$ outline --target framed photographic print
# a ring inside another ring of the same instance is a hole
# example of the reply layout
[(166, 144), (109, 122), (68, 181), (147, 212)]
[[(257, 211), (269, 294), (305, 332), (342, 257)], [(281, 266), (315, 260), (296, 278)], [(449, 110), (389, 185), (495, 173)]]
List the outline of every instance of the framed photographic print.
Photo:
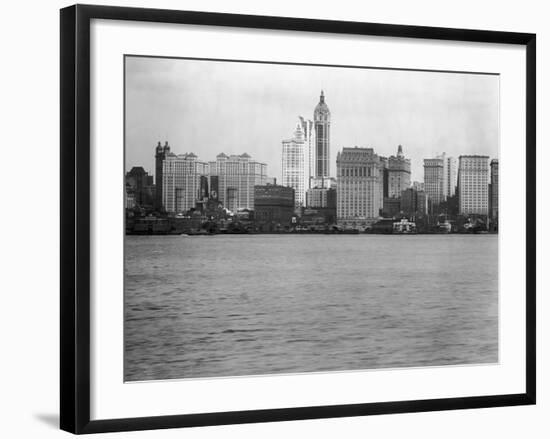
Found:
[(535, 404), (535, 40), (534, 34), (196, 12), (76, 5), (61, 10), (61, 428), (74, 433), (86, 433)]

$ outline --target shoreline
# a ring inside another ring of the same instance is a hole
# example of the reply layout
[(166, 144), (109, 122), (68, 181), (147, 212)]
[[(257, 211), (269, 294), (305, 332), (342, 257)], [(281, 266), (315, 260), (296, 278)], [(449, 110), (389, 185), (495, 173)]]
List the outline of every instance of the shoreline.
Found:
[(204, 233), (200, 232), (182, 233), (125, 233), (125, 236), (214, 236), (218, 235), (227, 236), (234, 236), (267, 235), (316, 235), (351, 236), (362, 235), (373, 236), (388, 236), (392, 235), (397, 236), (434, 235), (458, 235), (462, 236), (475, 235), (498, 235), (498, 232), (486, 232), (454, 233), (423, 232), (413, 233), (369, 233), (356, 231), (358, 232), (260, 232), (238, 233)]

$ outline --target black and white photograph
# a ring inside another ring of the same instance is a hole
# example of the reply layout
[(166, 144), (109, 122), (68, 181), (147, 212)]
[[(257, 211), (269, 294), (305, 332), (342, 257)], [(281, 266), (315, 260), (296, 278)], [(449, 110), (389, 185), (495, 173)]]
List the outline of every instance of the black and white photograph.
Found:
[(492, 364), (499, 363), (499, 75), (494, 73), (417, 70), (362, 66), (320, 65), (127, 55), (124, 59), (124, 378), (125, 382), (387, 369)]
[(545, 83), (550, 67), (550, 28), (544, 2), (397, 0), (390, 2), (258, 0), (94, 0), (85, 3), (31, 1), (4, 3), (2, 90), (5, 198), (2, 220), (2, 377), (2, 437), (53, 439), (74, 435), (153, 439), (334, 439), (387, 439), (542, 438), (548, 429), (550, 381), (542, 376), (550, 364), (550, 300), (541, 300), (550, 285), (550, 232), (545, 223), (550, 211), (550, 178), (544, 167), (550, 152), (550, 88)]

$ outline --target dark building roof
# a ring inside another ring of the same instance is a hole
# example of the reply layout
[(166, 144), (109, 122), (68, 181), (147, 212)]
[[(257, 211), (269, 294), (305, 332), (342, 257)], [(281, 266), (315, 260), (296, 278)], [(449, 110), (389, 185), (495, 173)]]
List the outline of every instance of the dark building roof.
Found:
[(262, 205), (283, 205), (294, 206), (295, 192), (293, 188), (284, 186), (267, 184), (268, 185), (258, 185), (254, 186), (254, 199), (255, 209)]
[(130, 171), (126, 174), (131, 176), (138, 175), (142, 175), (147, 174), (147, 173), (142, 166), (137, 166), (139, 167), (132, 167)]

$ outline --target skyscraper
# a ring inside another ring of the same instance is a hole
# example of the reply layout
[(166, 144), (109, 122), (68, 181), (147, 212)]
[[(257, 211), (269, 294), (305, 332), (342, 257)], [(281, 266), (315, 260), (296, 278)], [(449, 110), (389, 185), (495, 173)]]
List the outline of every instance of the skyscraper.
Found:
[(426, 197), (425, 192), (414, 187), (411, 187), (404, 190), (401, 197), (400, 202), (400, 210), (406, 215), (411, 216), (419, 214), (423, 215), (427, 213), (427, 201)]
[(194, 207), (201, 196), (201, 177), (208, 175), (208, 167), (207, 163), (198, 161), (196, 155), (192, 153), (175, 155), (176, 154), (168, 153), (162, 163), (162, 204), (167, 212), (185, 212)]
[(440, 157), (438, 158), (424, 159), (424, 188), (429, 201), (430, 207), (434, 208), (444, 201), (445, 186), (444, 181), (444, 159)]
[(337, 220), (339, 224), (350, 225), (355, 227), (368, 225), (378, 218), (381, 206), (380, 193), (381, 178), (380, 173), (380, 161), (372, 148), (344, 148), (337, 156)]
[(209, 166), (211, 182), (212, 187), (212, 176), (217, 176), (218, 194), (218, 199), (228, 209), (234, 212), (240, 209), (254, 209), (254, 185), (264, 185), (267, 177), (267, 164), (253, 161), (248, 154), (234, 155), (227, 156), (223, 152), (216, 157), (216, 161), (210, 162)]
[(445, 199), (452, 196), (456, 195), (457, 177), (457, 161), (455, 157), (446, 157), (444, 152), (443, 156), (444, 160), (444, 186), (445, 184), (444, 193)]
[(294, 134), (292, 139), (282, 141), (282, 186), (292, 187), (295, 191), (295, 202), (297, 206), (303, 206), (305, 203), (305, 195), (309, 179), (307, 170), (308, 166), (309, 155), (306, 148), (304, 132), (301, 123), (297, 123), (295, 129)]
[(164, 146), (161, 146), (161, 142), (159, 141), (155, 151), (156, 151), (155, 158), (155, 202), (154, 204), (155, 210), (160, 211), (164, 209), (163, 202), (163, 161), (170, 152), (170, 147), (166, 141)]
[(463, 215), (473, 214), (488, 215), (488, 185), (489, 183), (488, 156), (468, 155), (459, 156), (458, 181), (459, 213)]
[(457, 162), (456, 158), (452, 157), (448, 157), (445, 152), (442, 153), (435, 158), (443, 160), (443, 197), (442, 201), (444, 201), (449, 197), (453, 197), (456, 193), (457, 177)]
[(300, 121), (304, 135), (304, 150), (306, 157), (305, 168), (306, 186), (306, 190), (311, 187), (311, 180), (315, 173), (315, 144), (314, 125), (313, 120), (305, 119), (301, 116), (299, 116)]
[(129, 184), (134, 195), (134, 200), (135, 204), (141, 207), (154, 205), (154, 201), (153, 196), (154, 192), (153, 181), (153, 177), (148, 175), (144, 168), (140, 166), (136, 167), (132, 167), (130, 171), (126, 173), (126, 183)]
[(315, 146), (315, 177), (330, 177), (330, 120), (331, 118), (329, 109), (325, 101), (324, 91), (321, 91), (320, 100), (314, 111)]
[(388, 162), (388, 197), (395, 198), (400, 198), (403, 191), (410, 186), (411, 166), (410, 159), (406, 159), (403, 153), (402, 146), (399, 144), (396, 156), (390, 156)]

